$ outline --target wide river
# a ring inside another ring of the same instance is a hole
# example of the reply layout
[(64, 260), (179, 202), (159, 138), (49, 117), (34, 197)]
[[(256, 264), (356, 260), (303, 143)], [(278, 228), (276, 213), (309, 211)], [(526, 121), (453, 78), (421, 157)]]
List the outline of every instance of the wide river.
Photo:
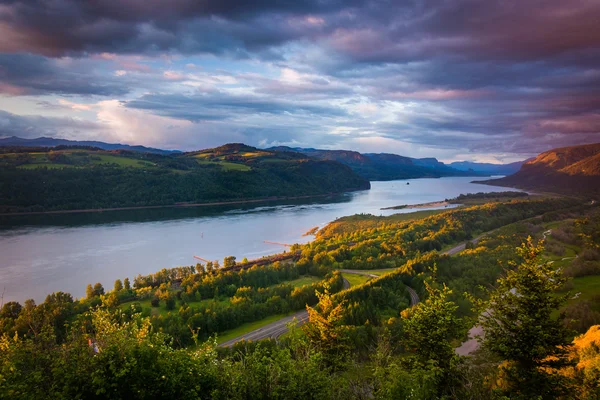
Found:
[(476, 178), (462, 177), (452, 177), (437, 179), (416, 179), (405, 181), (372, 182), (372, 190), (347, 193), (331, 199), (299, 202), (255, 204), (251, 206), (203, 207), (179, 209), (164, 209), (104, 212), (98, 213), (0, 217), (0, 294), (4, 293), (3, 301), (22, 301), (31, 298), (41, 303), (49, 292), (66, 291), (77, 297), (83, 297), (87, 283), (101, 282), (107, 290), (112, 288), (115, 279), (128, 277), (132, 280), (138, 274), (148, 274), (164, 268), (195, 264), (194, 255), (213, 260), (234, 254), (240, 261), (244, 256), (250, 259), (283, 251), (284, 247), (263, 242), (302, 243), (313, 238), (302, 235), (312, 227), (321, 226), (340, 217), (360, 213), (383, 215), (414, 210), (382, 211), (382, 207), (430, 202), (452, 198), (462, 193), (469, 193), (514, 190), (505, 188), (469, 183)]

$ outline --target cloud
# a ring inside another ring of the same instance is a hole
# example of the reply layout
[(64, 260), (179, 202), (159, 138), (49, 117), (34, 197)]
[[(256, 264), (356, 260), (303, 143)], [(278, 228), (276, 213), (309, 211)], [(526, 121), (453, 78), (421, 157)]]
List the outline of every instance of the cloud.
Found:
[(16, 136), (24, 138), (51, 137), (57, 137), (69, 139), (79, 139), (87, 137), (104, 129), (100, 124), (82, 119), (63, 117), (48, 117), (25, 115), (18, 115), (0, 110), (0, 136)]
[(298, 115), (328, 117), (344, 116), (348, 114), (342, 108), (324, 105), (316, 105), (312, 103), (269, 98), (261, 96), (249, 95), (234, 95), (223, 92), (214, 92), (195, 95), (167, 94), (149, 94), (126, 103), (127, 107), (131, 108), (147, 110), (159, 115), (192, 121), (234, 119), (245, 118), (248, 114), (255, 115), (261, 114), (282, 115)]
[[(600, 124), (600, 30), (596, 27), (600, 14), (600, 2), (591, 0), (476, 1), (472, 0), (413, 0), (400, 2), (323, 0), (302, 2), (267, 0), (262, 1), (122, 0), (117, 8), (113, 1), (41, 0), (6, 0), (0, 8), (0, 56), (0, 94), (36, 98), (47, 105), (46, 111), (96, 115), (104, 137), (157, 146), (180, 146), (190, 149), (232, 140), (258, 145), (289, 144), (316, 147), (348, 147), (358, 150), (438, 153), (444, 157), (477, 152), (500, 157), (512, 152), (526, 156), (558, 146), (599, 141)], [(96, 103), (90, 110), (76, 106), (85, 103), (76, 97), (93, 96)]]
[(76, 62), (70, 63), (66, 60), (53, 60), (42, 56), (22, 54), (0, 54), (0, 94), (13, 95), (70, 94), (112, 96), (125, 94), (130, 90), (113, 80), (104, 78), (100, 79), (89, 70), (89, 63), (83, 62)]

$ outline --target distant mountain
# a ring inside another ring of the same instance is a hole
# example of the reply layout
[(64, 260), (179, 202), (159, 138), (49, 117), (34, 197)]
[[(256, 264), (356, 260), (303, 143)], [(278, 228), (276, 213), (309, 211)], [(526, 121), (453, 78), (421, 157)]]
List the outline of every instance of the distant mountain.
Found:
[(292, 148), (284, 146), (270, 148), (269, 150), (300, 153), (316, 159), (337, 161), (349, 166), (359, 175), (372, 181), (380, 181), (400, 179), (429, 178), (435, 178), (445, 176), (484, 176), (484, 174), (472, 171), (464, 171), (452, 168), (434, 158), (417, 159), (388, 153), (367, 153), (363, 154), (355, 151), (341, 150), (323, 150), (308, 148)]
[(454, 162), (449, 164), (450, 167), (463, 171), (467, 171), (471, 170), (482, 174), (499, 175), (510, 175), (516, 173), (521, 167), (525, 161), (513, 162), (514, 163), (504, 164), (479, 163), (464, 161)]
[(99, 148), (105, 150), (126, 150), (138, 152), (160, 154), (166, 154), (181, 153), (177, 150), (166, 150), (153, 148), (137, 145), (133, 146), (124, 144), (114, 144), (97, 141), (79, 141), (63, 139), (59, 139), (46, 137), (41, 137), (33, 139), (26, 139), (14, 136), (6, 138), (0, 139), (0, 147), (12, 146), (17, 147), (45, 147), (68, 146), (86, 146)]
[(487, 183), (496, 185), (517, 187), (526, 189), (561, 193), (584, 194), (600, 195), (600, 143), (595, 144), (575, 146), (554, 149), (543, 153), (532, 159), (525, 162), (517, 173), (504, 178), (485, 181)]

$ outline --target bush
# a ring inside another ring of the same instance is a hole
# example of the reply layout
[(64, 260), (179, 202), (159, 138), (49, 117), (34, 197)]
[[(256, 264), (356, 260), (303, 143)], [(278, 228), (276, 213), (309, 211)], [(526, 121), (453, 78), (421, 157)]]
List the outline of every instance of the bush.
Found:
[(160, 301), (157, 297), (153, 297), (155, 298), (152, 298), (151, 303), (152, 307), (158, 307), (160, 302)]
[(173, 310), (175, 309), (175, 305), (176, 303), (174, 298), (172, 297), (168, 297), (165, 302), (166, 308), (168, 310)]

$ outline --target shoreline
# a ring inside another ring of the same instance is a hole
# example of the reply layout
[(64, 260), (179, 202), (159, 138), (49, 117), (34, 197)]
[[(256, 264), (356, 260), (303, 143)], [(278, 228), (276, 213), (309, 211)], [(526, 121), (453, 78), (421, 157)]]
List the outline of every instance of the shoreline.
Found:
[(276, 196), (261, 198), (224, 201), (219, 201), (200, 203), (183, 203), (167, 205), (139, 206), (103, 208), (89, 209), (62, 210), (44, 211), (13, 212), (5, 213), (0, 213), (0, 216), (15, 216), (38, 215), (65, 214), (88, 213), (96, 213), (118, 211), (125, 211), (149, 209), (181, 208), (204, 207), (230, 205), (247, 204), (276, 201), (298, 200), (314, 198), (321, 198), (339, 195), (346, 193), (365, 189), (350, 189), (343, 192), (335, 192), (322, 194), (295, 196)]
[(425, 203), (416, 204), (412, 204), (403, 205), (388, 207), (381, 208), (380, 210), (389, 210), (412, 209), (425, 209), (430, 208), (447, 207), (453, 204), (448, 201), (442, 200), (444, 201), (437, 201)]

